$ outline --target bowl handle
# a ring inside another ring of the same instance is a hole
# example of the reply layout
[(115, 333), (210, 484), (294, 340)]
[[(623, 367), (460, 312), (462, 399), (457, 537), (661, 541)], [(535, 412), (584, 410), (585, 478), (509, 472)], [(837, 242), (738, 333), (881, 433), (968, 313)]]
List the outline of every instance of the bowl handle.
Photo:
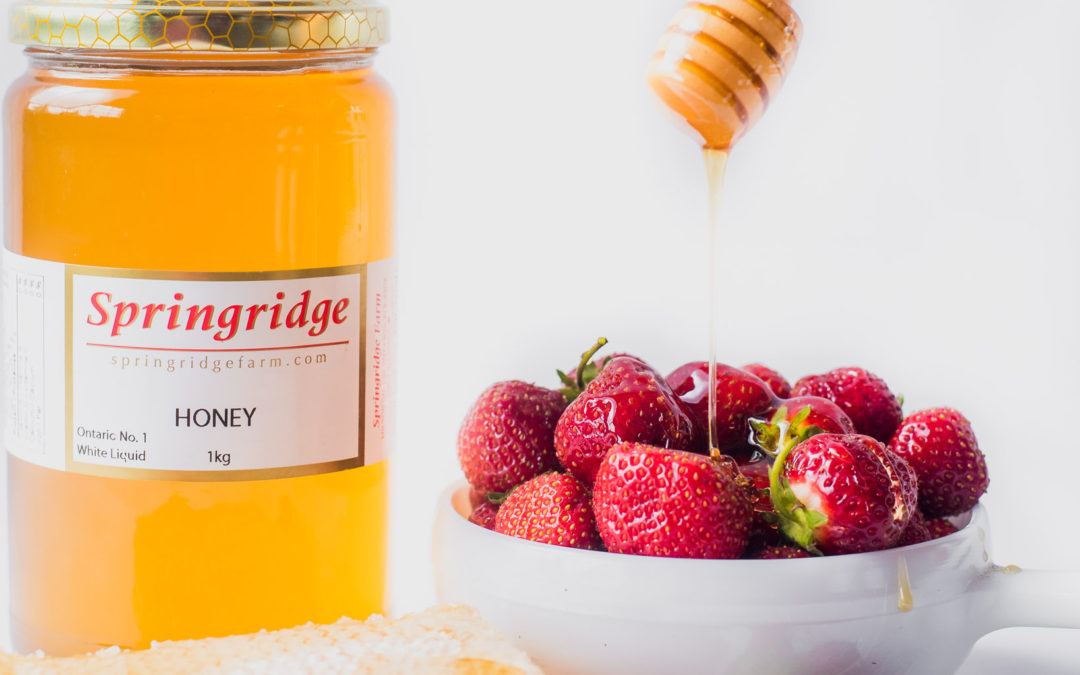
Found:
[(1017, 627), (1080, 628), (1080, 570), (1051, 571), (1022, 569), (1015, 566), (1000, 567), (995, 565), (976, 584), (975, 590), (980, 598), (979, 616), (976, 620), (983, 624), (981, 633), (988, 633), (1002, 628)]

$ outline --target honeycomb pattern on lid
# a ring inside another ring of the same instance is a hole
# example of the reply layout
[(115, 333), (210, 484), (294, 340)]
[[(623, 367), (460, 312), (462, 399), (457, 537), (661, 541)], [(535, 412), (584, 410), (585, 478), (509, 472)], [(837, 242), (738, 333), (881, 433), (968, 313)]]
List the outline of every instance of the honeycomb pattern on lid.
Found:
[(387, 10), (380, 5), (366, 0), (31, 0), (16, 3), (11, 12), (11, 37), (14, 42), (27, 45), (80, 49), (136, 51), (288, 51), (374, 48), (387, 42)]

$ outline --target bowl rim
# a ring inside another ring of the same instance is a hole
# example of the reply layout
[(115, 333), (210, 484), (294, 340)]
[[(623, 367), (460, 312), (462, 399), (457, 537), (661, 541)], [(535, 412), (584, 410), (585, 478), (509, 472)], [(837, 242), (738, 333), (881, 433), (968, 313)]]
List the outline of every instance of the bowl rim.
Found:
[(992, 568), (989, 545), (989, 524), (983, 507), (974, 508), (964, 529), (930, 542), (873, 552), (799, 559), (735, 559), (725, 560), (656, 557), (583, 550), (540, 543), (499, 534), (468, 521), (469, 485), (460, 479), (441, 492), (436, 512), (432, 551), (439, 600), (487, 606), (489, 602), (547, 611), (670, 623), (776, 624), (778, 610), (788, 623), (799, 623), (809, 610), (817, 621), (854, 621), (910, 611), (902, 606), (903, 590), (913, 599), (916, 613), (939, 606), (970, 602), (969, 594), (975, 580)]

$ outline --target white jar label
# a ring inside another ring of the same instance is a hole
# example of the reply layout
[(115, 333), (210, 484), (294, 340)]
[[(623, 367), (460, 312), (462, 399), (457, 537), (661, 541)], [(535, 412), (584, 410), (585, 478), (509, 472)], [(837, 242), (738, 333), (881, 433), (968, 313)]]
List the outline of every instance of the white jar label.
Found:
[(167, 480), (247, 480), (314, 474), (371, 464), (385, 458), (385, 412), (393, 266), (389, 260), (348, 267), (263, 273), (185, 273), (86, 267), (33, 259), (3, 251), (3, 353), (5, 373), (5, 445), (13, 456), (45, 467), (94, 475)]

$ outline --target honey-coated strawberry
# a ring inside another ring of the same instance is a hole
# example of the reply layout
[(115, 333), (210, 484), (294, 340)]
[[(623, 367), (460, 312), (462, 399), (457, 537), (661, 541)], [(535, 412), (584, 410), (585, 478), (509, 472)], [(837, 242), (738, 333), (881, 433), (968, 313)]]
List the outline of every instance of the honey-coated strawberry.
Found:
[(860, 435), (818, 434), (801, 443), (787, 454), (786, 449), (777, 459), (774, 467), (782, 467), (783, 481), (779, 480), (780, 471), (773, 471), (771, 485), (774, 508), (780, 519), (780, 527), (784, 534), (804, 548), (831, 554), (855, 553), (885, 549), (896, 545), (916, 509), (917, 488), (913, 471), (899, 458), (872, 437)]
[(753, 510), (745, 489), (739, 482), (732, 466), (709, 456), (625, 442), (612, 448), (601, 464), (593, 490), (593, 506), (599, 534), (610, 552), (677, 558), (738, 558), (747, 546)]
[(819, 396), (833, 401), (850, 417), (857, 433), (870, 436), (884, 443), (888, 442), (900, 424), (902, 413), (900, 402), (881, 378), (861, 368), (850, 367), (836, 369), (823, 374), (806, 376), (797, 381), (793, 388), (793, 396)]
[(905, 418), (889, 445), (890, 449), (907, 460), (918, 476), (920, 509), (930, 518), (958, 515), (972, 509), (988, 488), (989, 480), (985, 458), (979, 447), (969, 421), (959, 412), (950, 408), (935, 408), (914, 413)]
[[(716, 389), (717, 397), (716, 426), (714, 430), (714, 445), (719, 451), (727, 453), (742, 453), (750, 447), (748, 418), (762, 415), (772, 407), (775, 397), (769, 385), (756, 376), (733, 367), (718, 363), (716, 367)], [(686, 404), (700, 429), (708, 430), (709, 363), (703, 361), (688, 363), (678, 368), (666, 378), (674, 393)]]
[(458, 457), (466, 479), (480, 495), (506, 491), (519, 484), (558, 466), (553, 440), (553, 430), (566, 404), (563, 395), (556, 391), (519, 381), (499, 382), (485, 390), (467, 414), (458, 434)]
[(792, 393), (792, 385), (777, 371), (759, 363), (753, 363), (742, 366), (740, 369), (756, 376), (768, 384), (776, 397), (782, 399), (790, 397)]
[(848, 416), (833, 401), (815, 396), (800, 396), (794, 398), (776, 401), (770, 409), (763, 414), (762, 418), (751, 418), (750, 423), (752, 430), (752, 441), (757, 448), (771, 456), (775, 456), (780, 449), (781, 438), (794, 439), (796, 444), (818, 433), (854, 434), (854, 425)]
[(811, 427), (818, 427), (822, 433), (848, 434), (855, 433), (855, 426), (849, 416), (837, 405), (828, 399), (815, 396), (798, 396), (775, 403), (773, 411), (782, 406), (787, 408), (787, 419), (790, 423), (802, 410), (808, 407), (810, 411), (807, 416), (799, 421), (796, 431)]
[(625, 356), (614, 358), (607, 362), (602, 371), (564, 411), (555, 428), (555, 446), (558, 459), (568, 471), (588, 486), (592, 485), (601, 462), (610, 448), (619, 443), (636, 442), (678, 449), (692, 449), (695, 440), (693, 424), (688, 412), (660, 375), (643, 361), (634, 357)]
[(552, 472), (533, 478), (511, 491), (497, 511), (494, 530), (499, 533), (527, 540), (567, 547), (587, 549), (598, 548), (599, 543), (588, 491), (582, 483), (570, 475)]

